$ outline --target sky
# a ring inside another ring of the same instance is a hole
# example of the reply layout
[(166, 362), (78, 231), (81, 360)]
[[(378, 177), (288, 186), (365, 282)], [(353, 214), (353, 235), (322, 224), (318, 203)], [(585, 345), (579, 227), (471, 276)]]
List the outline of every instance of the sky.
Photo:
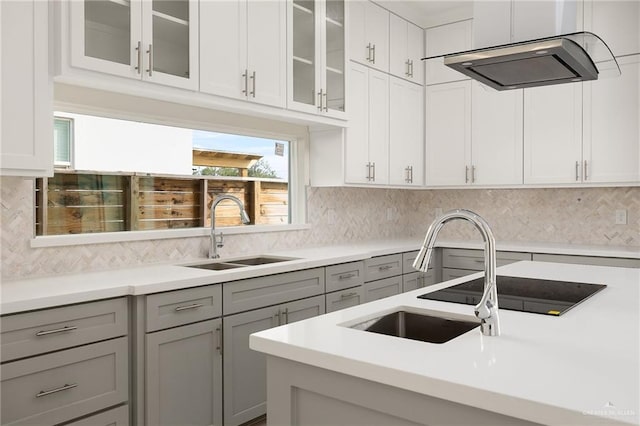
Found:
[[(288, 141), (280, 141), (272, 139), (268, 139), (197, 130), (193, 130), (192, 138), (193, 148), (213, 149), (223, 151), (261, 155), (277, 173), (279, 178), (288, 179), (289, 147)], [(279, 156), (275, 155), (275, 142), (280, 142), (285, 144), (284, 156)]]

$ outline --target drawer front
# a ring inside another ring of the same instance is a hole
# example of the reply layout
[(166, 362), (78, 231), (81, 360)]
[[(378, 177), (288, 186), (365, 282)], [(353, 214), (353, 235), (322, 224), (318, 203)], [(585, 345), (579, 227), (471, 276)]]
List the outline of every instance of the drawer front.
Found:
[(299, 271), (238, 281), (223, 284), (223, 311), (225, 315), (255, 309), (322, 294), (325, 292), (325, 285), (324, 268), (316, 268), (309, 270)]
[(358, 305), (364, 302), (364, 291), (362, 286), (355, 287), (335, 292), (326, 294), (326, 304), (327, 312), (332, 312)]
[(119, 407), (73, 422), (66, 424), (65, 426), (129, 426), (129, 408), (127, 404)]
[[(484, 251), (480, 250), (454, 249), (443, 249), (442, 268), (465, 269), (479, 271), (484, 270)], [(499, 251), (496, 255), (496, 266), (502, 266), (522, 260), (531, 260), (531, 253), (511, 252)]]
[(377, 280), (395, 276), (402, 274), (402, 254), (397, 254), (393, 255), (383, 256), (366, 259), (364, 263), (365, 269), (365, 282)]
[(447, 281), (462, 277), (476, 273), (477, 271), (465, 269), (442, 268), (442, 282)]
[(358, 262), (353, 262), (337, 265), (330, 266), (325, 268), (326, 290), (327, 292), (331, 292), (364, 284), (364, 262), (360, 261)]
[(150, 332), (222, 316), (222, 285), (211, 285), (203, 287), (199, 287), (150, 295), (146, 297), (146, 331)]
[(430, 285), (435, 284), (435, 275), (434, 271), (430, 269), (427, 273), (416, 272), (408, 274), (403, 275), (403, 287), (402, 291), (405, 292), (416, 289), (425, 287)]
[(5, 316), (0, 320), (1, 334), (0, 339), (1, 343), (0, 354), (2, 362), (89, 343), (125, 335), (127, 334), (127, 298), (118, 298), (95, 302)]
[(116, 339), (40, 356), (7, 363), (2, 366), (1, 397), (1, 424), (8, 425), (55, 424), (95, 412), (127, 401), (128, 389), (128, 358), (127, 337)]
[(363, 287), (364, 291), (364, 301), (367, 302), (384, 298), (402, 293), (402, 276), (397, 276), (391, 278), (365, 283)]
[(626, 267), (631, 268), (640, 268), (640, 259), (616, 258), (612, 258), (589, 256), (561, 255), (547, 254), (533, 254), (533, 261), (554, 262), (576, 264), (595, 265), (602, 266)]

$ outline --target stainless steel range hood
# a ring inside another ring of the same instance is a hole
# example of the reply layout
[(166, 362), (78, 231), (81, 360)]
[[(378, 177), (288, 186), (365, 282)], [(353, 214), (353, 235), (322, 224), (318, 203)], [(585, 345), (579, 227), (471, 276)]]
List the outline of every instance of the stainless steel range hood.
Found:
[[(609, 76), (620, 75), (618, 64), (608, 47), (597, 35), (587, 32), (580, 32), (546, 38), (443, 55), (444, 64), (497, 90), (506, 90), (550, 85), (573, 82), (596, 80), (603, 75)], [(435, 59), (431, 57), (424, 60)]]

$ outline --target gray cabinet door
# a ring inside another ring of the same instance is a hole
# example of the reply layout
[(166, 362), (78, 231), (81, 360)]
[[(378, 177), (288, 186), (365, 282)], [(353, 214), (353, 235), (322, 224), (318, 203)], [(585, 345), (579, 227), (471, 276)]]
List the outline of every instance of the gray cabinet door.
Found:
[(435, 273), (433, 269), (429, 269), (427, 273), (417, 272), (403, 275), (402, 291), (405, 292), (432, 285), (436, 283), (435, 277)]
[(216, 319), (149, 334), (146, 337), (146, 417), (148, 425), (222, 425), (222, 382), (221, 329), (221, 319)]
[(394, 277), (370, 282), (363, 284), (364, 294), (364, 301), (367, 302), (380, 299), (402, 293), (402, 283), (403, 279), (402, 275)]
[(224, 317), (224, 415), (224, 426), (231, 426), (239, 425), (262, 415), (266, 413), (266, 360), (264, 354), (249, 349), (249, 338), (250, 334), (271, 328), (283, 324), (298, 321), (324, 313), (325, 309), (324, 295), (314, 297), (300, 300), (282, 305), (269, 307)]
[(348, 289), (325, 294), (326, 306), (327, 313), (336, 311), (360, 304), (364, 302), (364, 292), (362, 285)]
[(326, 292), (332, 292), (364, 284), (364, 262), (360, 261), (347, 263), (329, 266), (325, 268)]
[(364, 261), (364, 265), (365, 269), (364, 274), (365, 282), (378, 280), (402, 274), (403, 267), (402, 254), (396, 254), (390, 255), (369, 258)]

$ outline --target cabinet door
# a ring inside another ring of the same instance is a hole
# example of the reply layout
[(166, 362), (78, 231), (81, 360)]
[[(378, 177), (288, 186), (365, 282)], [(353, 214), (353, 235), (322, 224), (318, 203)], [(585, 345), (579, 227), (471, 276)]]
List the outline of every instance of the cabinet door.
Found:
[(389, 182), (394, 185), (424, 185), (424, 169), (423, 98), (424, 94), (422, 86), (394, 77), (390, 77), (389, 105), (389, 171), (390, 175)]
[[(471, 49), (472, 40), (472, 29), (471, 20), (467, 20), (432, 28), (428, 28), (425, 32), (425, 56), (429, 57), (434, 56), (447, 54)], [(425, 61), (425, 84), (435, 84), (463, 80), (469, 79), (467, 76), (444, 65), (442, 57)]]
[(424, 84), (425, 68), (425, 61), (421, 61), (425, 55), (424, 42), (425, 38), (423, 29), (411, 23), (407, 23), (407, 49), (408, 59), (411, 61), (410, 66), (410, 73), (409, 80), (422, 85)]
[(289, 324), (306, 319), (321, 315), (326, 312), (325, 305), (325, 295), (320, 295), (318, 296), (291, 302), (281, 305), (280, 310), (281, 320), (282, 324)]
[(145, 55), (142, 36), (142, 10), (140, 2), (95, 1), (87, 0), (69, 1), (70, 13), (70, 34), (71, 54), (70, 61), (72, 66), (130, 78), (141, 79), (146, 63)]
[(0, 50), (2, 55), (0, 67), (0, 165), (0, 174), (6, 176), (44, 176), (53, 175), (53, 93), (51, 81), (49, 76), (47, 46), (48, 34), (48, 3), (37, 0), (32, 1), (22, 1), (0, 2)]
[(199, 54), (198, 23), (198, 0), (156, 1), (142, 1), (143, 50), (145, 54), (146, 65), (142, 74), (143, 79), (157, 83), (188, 89), (197, 90), (199, 82), (198, 76), (199, 72), (198, 58)]
[(282, 1), (263, 1), (249, 0), (247, 8), (248, 48), (248, 67), (249, 72), (248, 81), (249, 99), (263, 104), (284, 107), (286, 98), (286, 3)]
[(288, 48), (288, 70), (291, 77), (288, 82), (289, 86), (289, 100), (288, 107), (294, 109), (316, 114), (321, 111), (319, 93), (321, 86), (319, 71), (320, 49), (320, 31), (319, 24), (320, 3), (301, 0), (290, 0), (288, 4), (288, 24), (289, 34), (287, 38)]
[(242, 75), (247, 72), (247, 40), (246, 1), (205, 1), (200, 3), (200, 20), (201, 24), (200, 35), (200, 91), (233, 98), (246, 98), (245, 87), (245, 79)]
[(336, 311), (360, 304), (364, 302), (364, 294), (362, 285), (352, 288), (326, 294), (326, 309), (327, 313)]
[(608, 183), (623, 182), (640, 182), (640, 55), (618, 58), (622, 74), (618, 77), (602, 79), (594, 82), (584, 83), (584, 97), (583, 181), (588, 182)]
[(401, 78), (409, 78), (410, 74), (410, 68), (408, 50), (408, 22), (394, 14), (390, 14), (389, 21), (389, 71), (391, 74)]
[(498, 91), (474, 81), (472, 85), (472, 169), (470, 178), (471, 183), (484, 185), (521, 184), (523, 180), (522, 170), (523, 148), (522, 134), (523, 90)]
[(530, 184), (574, 183), (581, 181), (582, 111), (582, 83), (572, 83), (560, 85), (526, 89), (524, 95), (524, 184)]
[(265, 354), (249, 349), (249, 338), (250, 334), (271, 328), (279, 325), (278, 320), (280, 312), (279, 307), (275, 306), (224, 317), (223, 349), (224, 365), (224, 425), (229, 426), (239, 425), (266, 413), (266, 359)]
[(365, 8), (368, 1), (348, 1), (349, 15), (348, 25), (349, 37), (349, 58), (354, 61), (364, 64), (369, 64), (370, 52), (366, 35), (365, 14)]
[(368, 64), (372, 67), (382, 71), (389, 72), (389, 12), (381, 7), (367, 0), (365, 7), (366, 42), (371, 44), (371, 58)]
[(149, 425), (174, 425), (178, 424), (201, 425), (222, 425), (222, 363), (220, 334), (221, 330), (221, 319), (216, 319), (149, 334), (146, 337), (146, 418)]
[[(345, 153), (345, 182), (350, 183), (369, 183), (369, 129), (368, 125), (369, 95), (368, 85), (369, 73), (368, 68), (350, 61), (348, 95), (347, 99), (349, 112), (349, 119), (348, 126), (346, 130)], [(362, 2), (349, 2), (350, 6), (361, 3)]]
[(323, 63), (325, 102), (324, 113), (335, 117), (344, 117), (346, 107), (345, 103), (346, 83), (346, 72), (345, 72), (347, 60), (345, 38), (345, 0), (330, 0), (320, 4), (325, 5), (324, 9), (323, 34), (322, 53), (323, 51)]
[(363, 285), (364, 295), (364, 301), (368, 302), (388, 297), (402, 293), (402, 275), (381, 280), (369, 282)]
[(426, 121), (426, 160), (425, 164), (426, 178), (426, 184), (432, 186), (463, 185), (469, 177), (468, 169), (471, 159), (471, 81), (462, 81), (426, 87), (426, 109), (425, 113)]
[(369, 143), (369, 160), (371, 163), (371, 171), (372, 183), (379, 184), (387, 184), (389, 180), (389, 77), (387, 74), (373, 70), (369, 70), (369, 104), (368, 129)]
[(636, 0), (611, 0), (607, 1), (591, 0), (585, 0), (584, 5), (584, 24), (585, 30), (593, 32), (602, 38), (615, 56), (621, 56), (640, 53), (640, 3)]

